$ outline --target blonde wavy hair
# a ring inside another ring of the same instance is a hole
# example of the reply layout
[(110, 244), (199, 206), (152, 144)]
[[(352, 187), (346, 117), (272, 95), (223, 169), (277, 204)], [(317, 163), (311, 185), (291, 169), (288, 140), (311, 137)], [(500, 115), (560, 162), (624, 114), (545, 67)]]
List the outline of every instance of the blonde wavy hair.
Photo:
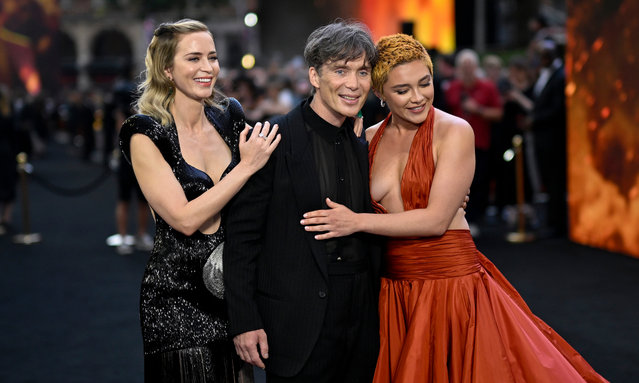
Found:
[(433, 72), (433, 65), (429, 54), (421, 43), (411, 36), (404, 34), (396, 34), (383, 37), (379, 40), (376, 46), (378, 57), (371, 74), (372, 87), (379, 95), (383, 95), (383, 84), (387, 81), (390, 70), (398, 65), (418, 60), (423, 61), (428, 67), (432, 76)]
[[(181, 36), (196, 32), (207, 32), (212, 36), (207, 26), (201, 22), (190, 19), (183, 19), (172, 23), (163, 23), (154, 31), (154, 35), (147, 49), (145, 60), (145, 70), (142, 75), (144, 79), (138, 86), (139, 97), (135, 106), (138, 113), (148, 115), (160, 121), (163, 126), (167, 126), (173, 123), (173, 117), (170, 112), (169, 106), (173, 102), (175, 95), (174, 84), (165, 73), (165, 69), (172, 67), (177, 45)], [(219, 91), (214, 88), (212, 96), (204, 101), (205, 105), (221, 108), (220, 99), (225, 99)]]

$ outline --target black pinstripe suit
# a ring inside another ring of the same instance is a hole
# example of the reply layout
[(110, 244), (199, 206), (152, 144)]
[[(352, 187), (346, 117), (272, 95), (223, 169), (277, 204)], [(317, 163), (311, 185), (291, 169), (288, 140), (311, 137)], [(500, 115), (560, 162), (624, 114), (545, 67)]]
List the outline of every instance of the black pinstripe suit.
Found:
[[(267, 372), (286, 377), (295, 375), (306, 365), (321, 333), (327, 313), (328, 301), (337, 296), (336, 288), (330, 281), (327, 268), (328, 258), (324, 244), (314, 239), (313, 234), (305, 231), (299, 222), (304, 212), (320, 209), (322, 199), (312, 146), (308, 136), (300, 105), (288, 114), (273, 121), (278, 124), (283, 139), (265, 167), (254, 175), (228, 206), (225, 223), (227, 235), (224, 257), (224, 270), (231, 336), (258, 329), (266, 330), (269, 344), (269, 358), (266, 362)], [(374, 365), (377, 341), (376, 290), (379, 265), (379, 249), (374, 238), (366, 238), (366, 243), (371, 245), (366, 259), (370, 261), (369, 278), (374, 286), (371, 290), (375, 307), (370, 316), (375, 328), (370, 337)], [(358, 138), (349, 130), (361, 169), (368, 169), (367, 144), (363, 138)], [(366, 191), (367, 210), (372, 211), (368, 194), (368, 170), (361, 175)]]

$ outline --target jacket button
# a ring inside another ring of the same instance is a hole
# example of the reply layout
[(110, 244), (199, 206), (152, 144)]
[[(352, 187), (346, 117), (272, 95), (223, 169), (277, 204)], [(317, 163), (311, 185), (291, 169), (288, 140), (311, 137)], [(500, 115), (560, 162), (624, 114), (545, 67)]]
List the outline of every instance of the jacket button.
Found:
[(323, 299), (326, 298), (327, 295), (325, 291), (319, 291), (319, 297)]

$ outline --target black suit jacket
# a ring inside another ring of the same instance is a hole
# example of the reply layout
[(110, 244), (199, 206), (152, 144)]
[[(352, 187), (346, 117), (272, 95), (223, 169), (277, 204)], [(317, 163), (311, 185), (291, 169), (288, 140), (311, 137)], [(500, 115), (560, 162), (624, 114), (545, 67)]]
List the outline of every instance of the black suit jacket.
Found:
[(541, 92), (534, 100), (534, 106), (532, 114), (533, 122), (532, 128), (536, 137), (540, 137), (540, 140), (553, 140), (555, 145), (565, 145), (566, 115), (565, 86), (565, 75), (563, 63), (560, 67), (555, 68)]
[[(301, 103), (288, 114), (273, 121), (279, 125), (279, 132), (282, 136), (281, 142), (264, 168), (255, 174), (229, 204), (225, 224), (227, 237), (224, 254), (224, 276), (229, 314), (231, 336), (262, 328), (266, 331), (269, 344), (269, 358), (266, 362), (267, 370), (281, 376), (292, 376), (299, 371), (307, 360), (319, 335), (327, 305), (328, 290), (327, 255), (324, 243), (313, 238), (313, 233), (306, 232), (300, 222), (303, 213), (323, 208), (313, 150), (303, 118)], [(366, 185), (367, 198), (369, 181), (368, 176), (367, 144), (364, 138), (357, 138), (351, 132), (361, 170), (362, 185)], [(371, 247), (370, 256), (373, 279), (378, 277), (380, 254), (373, 236), (360, 233)], [(372, 212), (369, 201), (367, 211)]]

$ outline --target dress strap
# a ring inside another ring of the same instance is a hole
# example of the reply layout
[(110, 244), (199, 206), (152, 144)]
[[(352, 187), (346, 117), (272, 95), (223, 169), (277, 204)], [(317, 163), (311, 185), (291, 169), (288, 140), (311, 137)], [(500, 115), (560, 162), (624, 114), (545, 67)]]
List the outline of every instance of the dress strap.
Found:
[(435, 166), (432, 146), (433, 142), (433, 136), (435, 108), (431, 105), (426, 118), (416, 133), (411, 145), (407, 162), (404, 169), (401, 181), (401, 193), (404, 211), (421, 208), (427, 208), (431, 186), (435, 171)]

